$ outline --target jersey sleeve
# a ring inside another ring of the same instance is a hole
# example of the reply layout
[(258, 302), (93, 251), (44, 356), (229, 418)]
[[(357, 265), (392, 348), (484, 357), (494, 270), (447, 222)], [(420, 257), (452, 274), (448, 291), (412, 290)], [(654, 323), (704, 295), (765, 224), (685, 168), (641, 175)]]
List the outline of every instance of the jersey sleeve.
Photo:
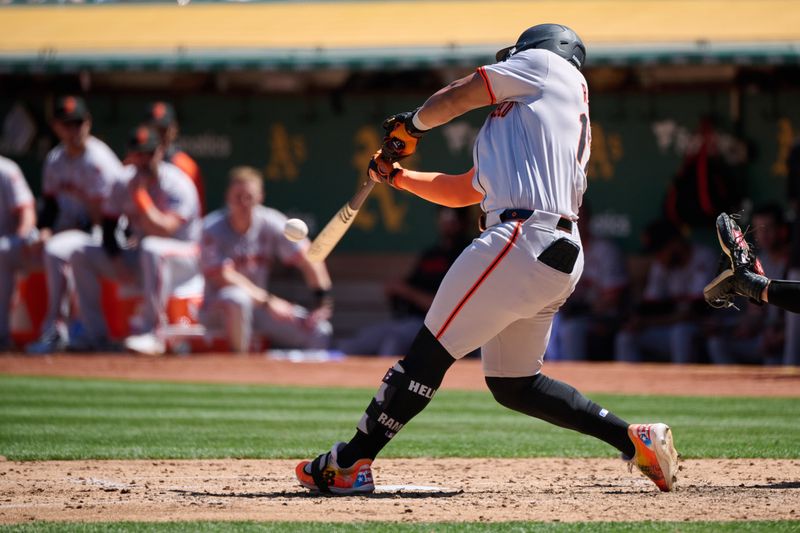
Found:
[(126, 180), (120, 179), (111, 184), (106, 200), (102, 204), (102, 213), (105, 218), (117, 218), (123, 214), (124, 204), (125, 199), (128, 194)]
[(209, 226), (204, 226), (201, 241), (200, 266), (202, 273), (210, 273), (221, 269), (226, 260), (221, 251), (219, 240), (215, 234), (213, 225)]
[(8, 189), (5, 193), (10, 201), (8, 205), (15, 210), (34, 203), (34, 199), (30, 189), (20, 169), (15, 165), (8, 173)]
[(506, 61), (480, 67), (477, 72), (483, 78), (493, 103), (499, 103), (505, 101), (516, 101), (539, 96), (549, 71), (549, 63), (551, 52), (544, 50), (527, 50), (514, 55)]
[(177, 176), (174, 181), (174, 185), (165, 191), (167, 198), (167, 203), (166, 207), (168, 211), (174, 214), (184, 221), (190, 220), (198, 216), (199, 211), (197, 191), (190, 179), (181, 171), (175, 167), (175, 171), (180, 173), (180, 180)]

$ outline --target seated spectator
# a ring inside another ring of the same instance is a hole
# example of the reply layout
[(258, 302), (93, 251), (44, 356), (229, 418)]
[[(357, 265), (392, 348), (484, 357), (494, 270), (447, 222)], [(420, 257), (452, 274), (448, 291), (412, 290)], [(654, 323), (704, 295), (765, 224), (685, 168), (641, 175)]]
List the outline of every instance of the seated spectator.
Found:
[(585, 269), (576, 289), (558, 313), (558, 320), (554, 321), (552, 337), (558, 349), (552, 354), (548, 348), (547, 357), (560, 360), (608, 359), (613, 357), (614, 336), (622, 318), (623, 304), (630, 283), (624, 257), (620, 249), (613, 241), (594, 237), (590, 229), (591, 213), (588, 204), (584, 203), (580, 209), (578, 222), (584, 253), (584, 264), (591, 267)]
[(669, 221), (657, 221), (649, 225), (644, 233), (645, 248), (652, 258), (641, 303), (633, 310), (633, 314), (617, 335), (615, 342), (615, 355), (617, 360), (631, 362), (665, 360), (675, 363), (685, 363), (698, 362), (700, 358), (698, 319), (708, 310), (703, 295), (703, 289), (708, 279), (712, 278), (718, 257), (709, 248), (691, 243)]
[(30, 265), (31, 261), (29, 243), (36, 239), (36, 215), (33, 195), (18, 165), (11, 160), (0, 156), (0, 352), (11, 350), (10, 323), (11, 298), (16, 284), (15, 275), (17, 271)]
[(402, 279), (391, 280), (385, 284), (385, 291), (392, 313), (392, 319), (367, 325), (352, 338), (343, 339), (337, 343), (337, 349), (351, 355), (366, 355), (399, 356), (407, 352), (423, 324), (425, 316), (444, 276), (450, 267), (469, 242), (467, 229), (468, 221), (468, 210), (441, 207), (438, 212), (437, 221), (438, 238), (436, 244), (422, 252), (409, 275)]
[[(725, 312), (726, 319), (716, 320), (714, 329), (708, 340), (708, 348), (710, 361), (715, 364), (780, 363), (783, 352), (785, 325), (785, 312), (777, 307), (757, 305), (743, 298), (739, 298), (736, 304), (742, 312)], [(751, 224), (755, 247), (765, 275), (769, 278), (785, 279), (788, 266), (788, 228), (785, 222), (782, 209), (778, 205), (770, 204), (755, 209), (752, 215)]]
[[(71, 262), (74, 274), (85, 338), (70, 344), (75, 351), (103, 351), (115, 348), (108, 343), (107, 326), (101, 307), (101, 277), (139, 286), (143, 289), (144, 305), (140, 327), (142, 331), (125, 339), (125, 345), (129, 350), (150, 355), (162, 355), (166, 348), (164, 339), (158, 335), (157, 328), (166, 322), (165, 313), (167, 300), (175, 288), (198, 274), (198, 242), (201, 230), (197, 193), (190, 179), (178, 168), (163, 161), (163, 149), (154, 130), (143, 125), (133, 130), (128, 143), (128, 159), (132, 164), (125, 166), (123, 177), (115, 183), (110, 196), (104, 207), (104, 215), (102, 244), (90, 244), (79, 249), (73, 254)], [(123, 233), (120, 223), (124, 216), (128, 224)]]
[[(200, 321), (210, 330), (223, 328), (232, 350), (241, 353), (250, 351), (254, 334), (265, 336), (271, 348), (323, 349), (328, 347), (332, 329), (329, 320), (332, 311), (331, 282), (325, 263), (310, 263), (305, 253), (310, 245), (307, 239), (297, 242), (288, 241), (282, 234), (287, 218), (277, 210), (263, 206), (263, 177), (255, 168), (237, 167), (230, 171), (224, 207), (205, 216), (201, 249), (201, 263), (206, 282)], [(271, 266), (276, 260), (298, 268), (315, 296), (315, 308), (310, 311), (270, 293), (268, 288)]]

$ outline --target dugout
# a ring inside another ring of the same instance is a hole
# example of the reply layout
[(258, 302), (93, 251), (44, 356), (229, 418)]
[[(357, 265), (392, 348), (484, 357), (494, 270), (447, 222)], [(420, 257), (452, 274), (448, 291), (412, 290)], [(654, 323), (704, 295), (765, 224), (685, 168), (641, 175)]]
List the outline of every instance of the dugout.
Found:
[[(209, 208), (219, 207), (225, 172), (235, 164), (251, 164), (265, 170), (268, 203), (309, 221), (313, 235), (363, 178), (366, 162), (380, 140), (379, 123), (388, 113), (417, 106), (426, 95), (448, 81), (492, 60), (495, 50), (511, 43), (527, 25), (553, 20), (568, 24), (580, 34), (589, 48), (585, 73), (590, 84), (593, 143), (588, 197), (593, 207), (595, 233), (615, 239), (629, 251), (638, 251), (638, 233), (661, 209), (666, 191), (687, 150), (697, 141), (701, 119), (712, 119), (724, 158), (730, 165), (730, 180), (751, 203), (786, 199), (786, 157), (800, 127), (800, 4), (791, 0), (686, 0), (639, 2), (633, 0), (373, 2), (195, 2), (183, 8), (171, 2), (31, 3), (14, 0), (0, 7), (0, 153), (19, 161), (35, 192), (39, 189), (41, 163), (54, 140), (46, 122), (53, 96), (69, 92), (84, 94), (94, 115), (94, 131), (118, 152), (146, 102), (163, 98), (175, 104), (182, 131), (180, 143), (198, 161), (205, 177)], [(333, 259), (347, 273), (366, 263), (358, 257), (385, 257), (377, 268), (401, 269), (413, 252), (430, 243), (435, 210), (426, 203), (382, 187), (374, 193)], [(470, 146), (484, 113), (475, 112), (426, 136), (414, 165), (448, 171), (464, 170), (471, 163)]]

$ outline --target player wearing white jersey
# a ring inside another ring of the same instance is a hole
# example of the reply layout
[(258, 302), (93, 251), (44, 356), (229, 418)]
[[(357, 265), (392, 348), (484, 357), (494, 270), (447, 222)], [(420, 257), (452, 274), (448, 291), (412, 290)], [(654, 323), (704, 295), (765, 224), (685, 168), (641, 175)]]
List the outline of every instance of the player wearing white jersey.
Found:
[[(157, 333), (157, 327), (166, 323), (165, 310), (168, 299), (174, 289), (198, 274), (199, 249), (198, 245), (201, 229), (197, 192), (190, 178), (176, 167), (163, 161), (163, 150), (155, 131), (148, 127), (138, 127), (132, 132), (128, 144), (128, 159), (133, 163), (125, 167), (123, 176), (115, 184), (104, 208), (103, 236), (102, 244), (89, 244), (76, 250), (71, 259), (85, 333), (82, 350), (104, 350), (108, 348), (107, 329), (100, 305), (100, 276), (141, 286), (144, 297), (141, 332), (126, 339), (125, 346), (132, 351), (155, 355), (165, 352), (165, 342)], [(128, 224), (120, 238), (120, 219), (124, 216)]]
[[(506, 407), (601, 439), (620, 450), (664, 491), (671, 490), (678, 463), (669, 427), (664, 424), (629, 424), (581, 395), (575, 388), (545, 376), (540, 372), (554, 314), (572, 292), (583, 269), (583, 254), (575, 221), (586, 184), (585, 168), (590, 148), (588, 88), (580, 69), (585, 60), (585, 47), (575, 32), (561, 25), (543, 24), (525, 30), (515, 45), (497, 53), (498, 63), (479, 68), (475, 74), (456, 80), (430, 97), (418, 111), (395, 115), (383, 123), (388, 136), (369, 166), (370, 177), (439, 204), (455, 207), (480, 203), (485, 212), (483, 233), (457, 259), (442, 282), (422, 328), (407, 355), (386, 373), (383, 383), (358, 424), (355, 436), (347, 443), (336, 443), (330, 452), (300, 463), (294, 472), (304, 488), (340, 494), (374, 491), (370, 463), (397, 432), (428, 404), (452, 363), (480, 346), (487, 383), (496, 400)], [(473, 152), (474, 167), (462, 175), (412, 171), (385, 163), (411, 154), (425, 131), (443, 124), (468, 111), (491, 104), (497, 104), (479, 132)]]
[(36, 235), (36, 216), (33, 195), (18, 165), (11, 160), (0, 156), (0, 353), (11, 348), (9, 325), (9, 315), (11, 304), (11, 297), (14, 289), (16, 272), (30, 264), (30, 244)]
[(30, 353), (47, 353), (63, 349), (68, 341), (64, 321), (68, 312), (66, 297), (70, 257), (75, 250), (98, 239), (91, 236), (94, 225), (100, 223), (102, 203), (109, 193), (112, 184), (120, 175), (122, 164), (114, 153), (105, 143), (90, 135), (91, 117), (84, 101), (80, 97), (67, 96), (57, 99), (52, 126), (61, 142), (48, 153), (43, 170), (43, 203), (39, 221), (41, 243), (43, 247), (42, 259), (48, 287), (48, 309), (40, 339), (27, 347)]
[[(263, 206), (263, 180), (261, 174), (253, 167), (236, 167), (230, 171), (225, 207), (205, 217), (201, 251), (201, 266), (206, 279), (206, 287), (200, 320), (210, 329), (224, 329), (231, 348), (235, 353), (250, 351), (253, 332), (264, 335), (272, 348), (326, 349), (333, 329), (328, 320), (331, 314), (330, 295), (331, 282), (325, 263), (310, 263), (305, 253), (310, 245), (307, 239), (295, 242), (289, 241), (283, 233), (287, 218), (277, 210)], [(270, 293), (268, 287), (271, 268), (276, 260), (296, 268), (302, 273), (307, 285), (315, 294), (315, 309), (310, 311)]]

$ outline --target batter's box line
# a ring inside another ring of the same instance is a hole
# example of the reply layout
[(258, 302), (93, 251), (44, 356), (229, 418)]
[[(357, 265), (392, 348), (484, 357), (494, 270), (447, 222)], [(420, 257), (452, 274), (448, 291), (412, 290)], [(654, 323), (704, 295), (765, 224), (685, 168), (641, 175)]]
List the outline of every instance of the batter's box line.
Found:
[[(192, 497), (237, 498), (254, 499), (261, 498), (276, 499), (280, 498), (299, 499), (326, 497), (342, 498), (340, 496), (316, 492), (310, 492), (306, 490), (290, 491), (258, 492), (232, 492), (224, 493), (178, 489), (171, 489), (169, 492)], [(379, 485), (374, 493), (351, 495), (362, 498), (379, 499), (401, 498), (406, 499), (426, 499), (449, 498), (465, 493), (460, 489), (452, 489), (436, 491), (422, 490), (409, 490), (405, 489), (390, 491), (382, 490)]]

